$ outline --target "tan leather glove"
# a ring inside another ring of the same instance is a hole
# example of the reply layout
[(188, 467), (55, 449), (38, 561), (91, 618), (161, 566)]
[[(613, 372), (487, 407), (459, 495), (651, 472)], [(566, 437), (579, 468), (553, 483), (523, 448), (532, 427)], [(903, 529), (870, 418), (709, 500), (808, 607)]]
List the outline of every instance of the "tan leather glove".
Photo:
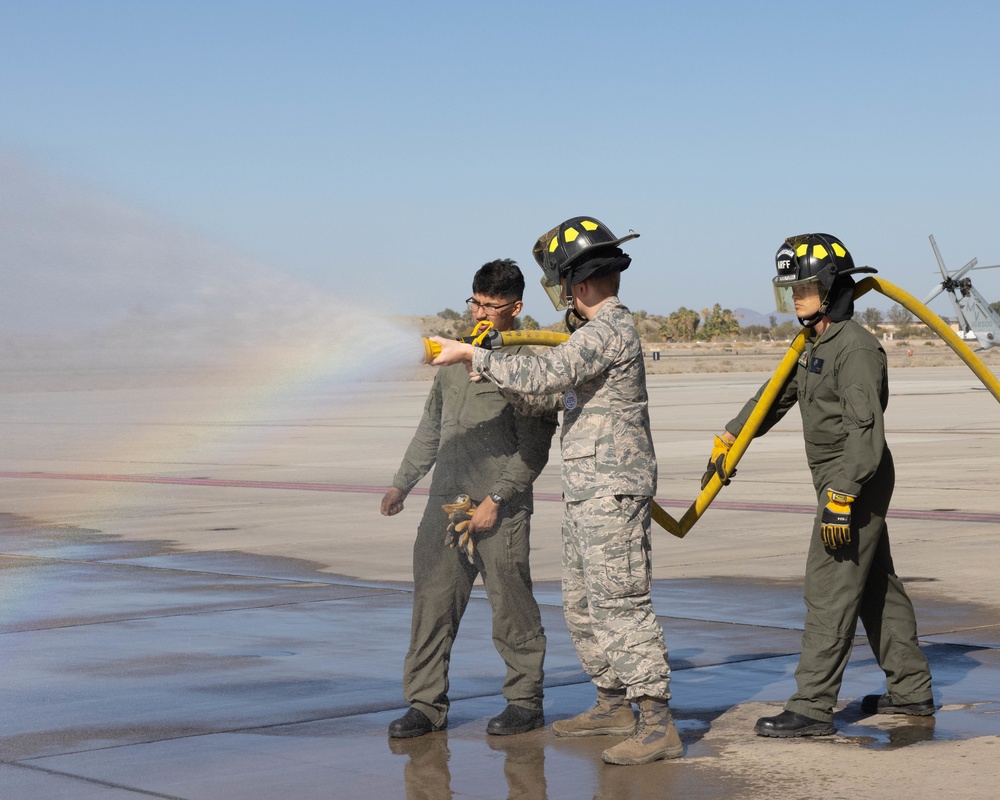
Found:
[(469, 527), (472, 516), (478, 506), (469, 496), (464, 494), (456, 497), (455, 501), (443, 505), (442, 509), (448, 516), (449, 521), (445, 537), (445, 543), (452, 548), (457, 548), (463, 552), (470, 563), (474, 563), (474, 553), (475, 545)]

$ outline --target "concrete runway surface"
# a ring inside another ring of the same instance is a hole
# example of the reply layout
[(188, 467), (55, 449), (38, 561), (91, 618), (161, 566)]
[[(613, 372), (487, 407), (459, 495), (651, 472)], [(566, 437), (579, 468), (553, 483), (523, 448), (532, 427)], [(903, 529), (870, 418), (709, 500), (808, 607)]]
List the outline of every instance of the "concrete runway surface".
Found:
[[(732, 484), (683, 540), (659, 530), (654, 539), (655, 604), (671, 651), (673, 707), (686, 748), (684, 759), (638, 767), (611, 767), (599, 760), (607, 739), (557, 740), (547, 728), (514, 737), (487, 737), (486, 721), (502, 709), (502, 663), (492, 647), (488, 607), (480, 590), (470, 606), (453, 654), (449, 730), (413, 740), (389, 741), (385, 729), (405, 708), (399, 679), (409, 631), (411, 543), (425, 497), (418, 488), (398, 517), (382, 518), (377, 506), (420, 417), (430, 368), (398, 377), (267, 395), (245, 382), (191, 373), (6, 375), (0, 389), (0, 587), (0, 798), (6, 799), (447, 798), (781, 798), (995, 796), (995, 764), (1000, 748), (1000, 632), (997, 539), (1000, 528), (1000, 407), (965, 367), (893, 370), (887, 432), (899, 472), (890, 523), (896, 565), (917, 607), (920, 641), (933, 667), (936, 718), (865, 717), (858, 702), (885, 684), (861, 635), (842, 689), (835, 736), (803, 740), (764, 740), (751, 732), (758, 715), (778, 712), (792, 689), (802, 621), (801, 583), (812, 505), (797, 412), (749, 449)], [(767, 376), (758, 372), (651, 376), (651, 413), (661, 473), (658, 500), (678, 518), (695, 496), (713, 436)], [(559, 604), (559, 452), (538, 481), (532, 566), (548, 636), (545, 712), (548, 722), (578, 714), (595, 696), (570, 645)]]

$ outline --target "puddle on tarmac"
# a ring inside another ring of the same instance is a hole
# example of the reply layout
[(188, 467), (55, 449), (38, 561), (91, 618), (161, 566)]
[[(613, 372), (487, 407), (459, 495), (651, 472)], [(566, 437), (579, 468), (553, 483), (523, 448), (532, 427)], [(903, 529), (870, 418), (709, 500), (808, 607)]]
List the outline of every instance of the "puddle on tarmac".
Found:
[(947, 741), (966, 740), (980, 736), (996, 736), (1000, 725), (1000, 701), (983, 703), (946, 705), (938, 709), (934, 716), (922, 717), (892, 716), (866, 717), (846, 725), (838, 725), (839, 740), (855, 743), (867, 749), (880, 750), (891, 750), (929, 741)]

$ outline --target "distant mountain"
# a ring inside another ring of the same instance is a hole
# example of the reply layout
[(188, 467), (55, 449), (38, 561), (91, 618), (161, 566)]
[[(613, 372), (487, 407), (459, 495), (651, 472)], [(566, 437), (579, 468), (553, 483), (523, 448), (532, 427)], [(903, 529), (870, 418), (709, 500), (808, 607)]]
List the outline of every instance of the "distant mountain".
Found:
[(787, 321), (796, 321), (795, 314), (781, 314), (775, 311), (764, 313), (757, 312), (751, 309), (741, 308), (737, 308), (732, 311), (741, 327), (746, 327), (756, 325), (764, 326), (769, 328), (771, 324), (770, 317), (774, 315), (777, 325)]

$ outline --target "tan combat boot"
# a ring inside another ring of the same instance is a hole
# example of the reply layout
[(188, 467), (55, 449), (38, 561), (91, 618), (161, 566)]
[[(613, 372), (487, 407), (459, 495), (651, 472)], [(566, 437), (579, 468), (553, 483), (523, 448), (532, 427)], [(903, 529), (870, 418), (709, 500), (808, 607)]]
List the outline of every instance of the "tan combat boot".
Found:
[(637, 729), (631, 737), (602, 753), (603, 761), (610, 764), (631, 765), (650, 763), (657, 760), (677, 758), (683, 755), (683, 746), (671, 715), (667, 701), (663, 699), (650, 697), (641, 697), (638, 702), (640, 714)]
[(635, 716), (631, 705), (626, 696), (625, 690), (614, 691), (598, 688), (598, 698), (593, 708), (567, 720), (558, 720), (551, 725), (554, 735), (561, 737), (604, 735), (629, 736), (636, 730)]

